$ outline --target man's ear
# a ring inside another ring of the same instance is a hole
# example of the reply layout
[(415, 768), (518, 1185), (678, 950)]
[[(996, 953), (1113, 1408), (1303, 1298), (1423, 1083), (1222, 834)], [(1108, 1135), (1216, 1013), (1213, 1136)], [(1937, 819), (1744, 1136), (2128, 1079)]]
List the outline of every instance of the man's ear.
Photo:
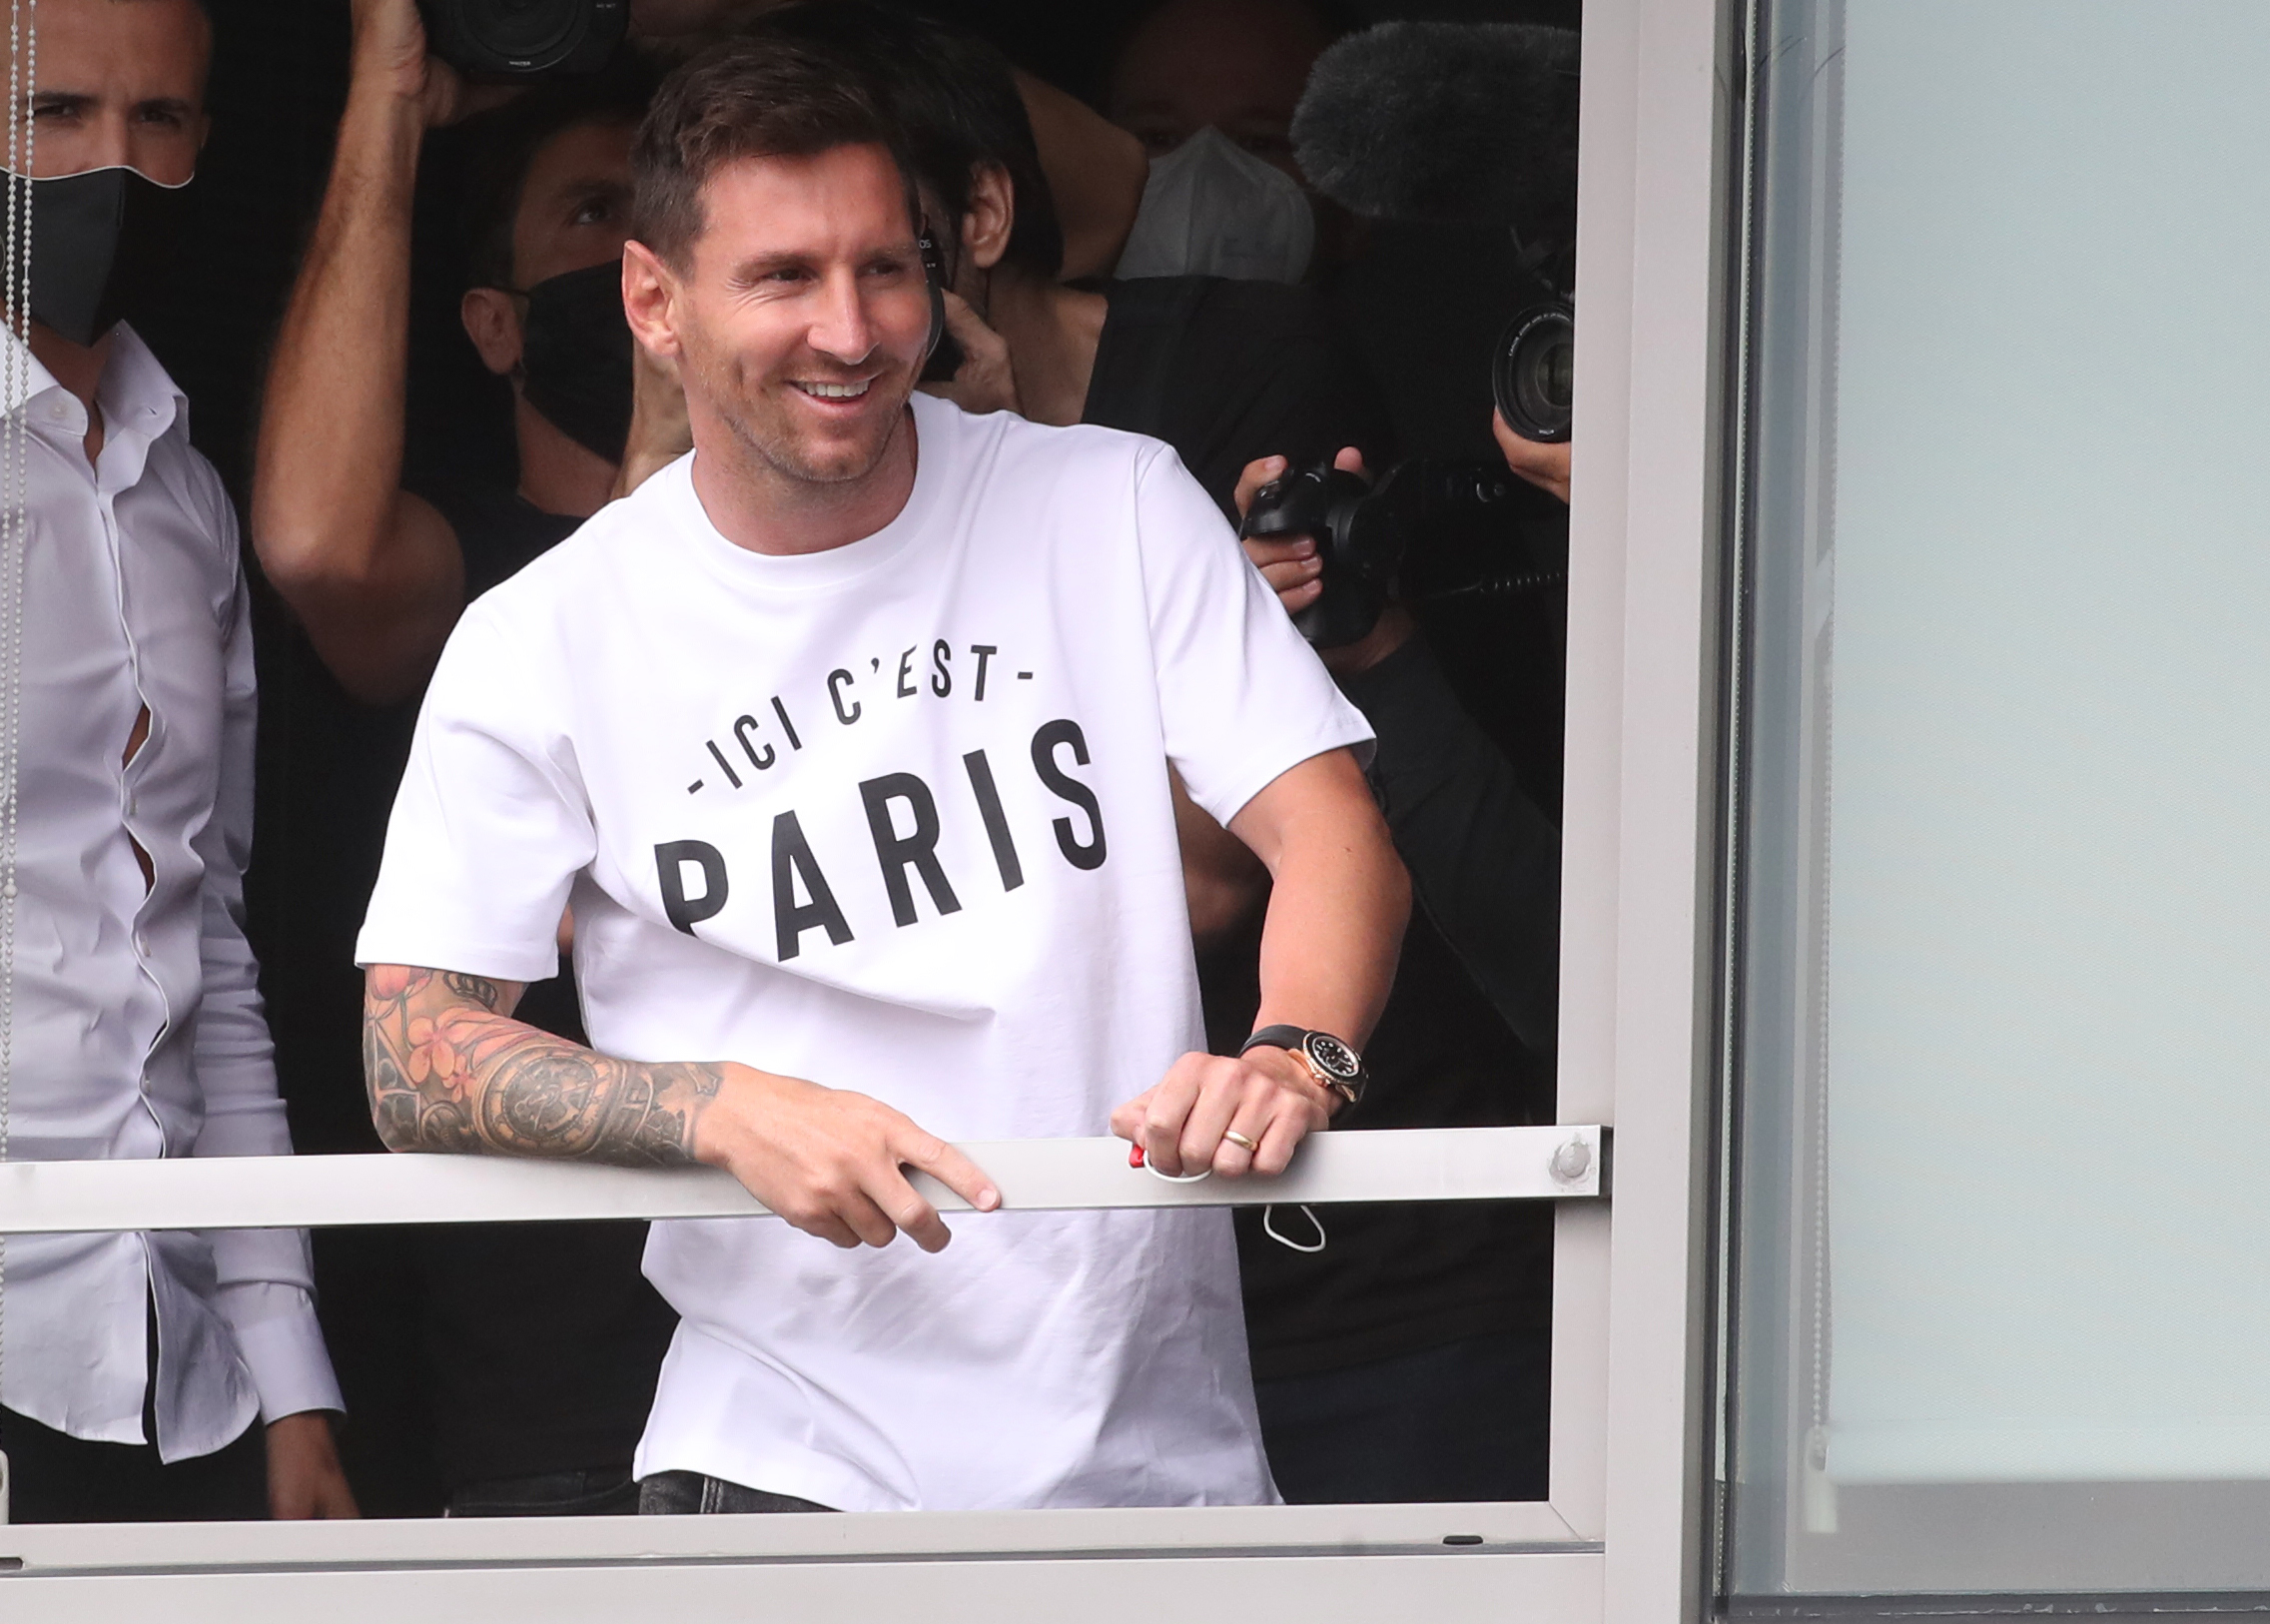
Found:
[(626, 319), (637, 342), (654, 356), (676, 359), (681, 349), (677, 333), (678, 280), (665, 261), (647, 246), (632, 240), (625, 245), (622, 263), (622, 293)]
[(1006, 169), (998, 164), (973, 165), (969, 206), (962, 223), (963, 264), (975, 269), (989, 271), (999, 264), (1005, 254), (1015, 223), (1014, 185)]
[(486, 370), (500, 376), (510, 376), (520, 366), (523, 338), (521, 315), (515, 303), (515, 296), (499, 288), (478, 287), (467, 290), (461, 298), (460, 319)]

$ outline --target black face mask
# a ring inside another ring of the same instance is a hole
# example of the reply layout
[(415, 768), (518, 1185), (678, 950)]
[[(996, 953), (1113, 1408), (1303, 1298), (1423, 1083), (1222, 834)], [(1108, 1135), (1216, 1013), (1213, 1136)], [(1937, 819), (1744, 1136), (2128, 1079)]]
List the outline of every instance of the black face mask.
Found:
[(187, 183), (167, 188), (128, 168), (112, 167), (66, 177), (35, 179), (31, 184), (30, 315), (74, 346), (93, 346), (124, 318), (143, 307), (150, 293), (175, 274), (175, 253), (191, 207)]
[(548, 278), (527, 290), (521, 365), (522, 392), (528, 406), (572, 438), (609, 462), (621, 460), (630, 425), (633, 402), (633, 341), (622, 306), (620, 262), (616, 261)]

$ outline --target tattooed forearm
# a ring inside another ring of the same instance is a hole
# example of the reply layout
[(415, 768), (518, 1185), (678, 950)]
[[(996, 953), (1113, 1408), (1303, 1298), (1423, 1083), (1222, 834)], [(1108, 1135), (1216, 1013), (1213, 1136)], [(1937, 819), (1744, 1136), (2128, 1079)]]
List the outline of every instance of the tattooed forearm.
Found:
[(510, 1154), (582, 1158), (637, 1165), (678, 1165), (692, 1160), (692, 1119), (700, 1104), (717, 1094), (721, 1079), (716, 1067), (681, 1063), (636, 1066), (555, 1041), (502, 1054), (479, 1097), (478, 1134), (484, 1145)]
[(510, 1019), (518, 988), (462, 974), (383, 966), (368, 972), (365, 1026), (366, 1073), (375, 1123), (389, 1150), (469, 1152), (585, 1160), (636, 1166), (682, 1165), (693, 1161), (694, 1122), (723, 1082), (720, 1067), (687, 1063), (639, 1064), (612, 1059)]

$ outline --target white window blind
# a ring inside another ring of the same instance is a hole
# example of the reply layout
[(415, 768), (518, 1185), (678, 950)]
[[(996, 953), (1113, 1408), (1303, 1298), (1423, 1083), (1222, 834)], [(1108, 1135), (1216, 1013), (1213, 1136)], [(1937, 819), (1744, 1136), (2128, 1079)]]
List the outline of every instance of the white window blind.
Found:
[(1829, 709), (1826, 1032), (1831, 1479), (1848, 1483), (2270, 1477), (2270, 9), (2252, 0), (1854, 0), (1847, 6), (1833, 547), (1815, 565), (1832, 597)]

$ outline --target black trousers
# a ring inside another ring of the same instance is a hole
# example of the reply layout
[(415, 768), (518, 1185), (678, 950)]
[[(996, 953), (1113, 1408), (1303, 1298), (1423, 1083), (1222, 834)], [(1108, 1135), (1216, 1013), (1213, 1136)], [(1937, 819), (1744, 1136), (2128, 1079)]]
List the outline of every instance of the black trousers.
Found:
[(166, 1464), (154, 1443), (129, 1444), (78, 1439), (0, 1407), (0, 1448), (9, 1458), (12, 1521), (19, 1523), (259, 1520), (268, 1517), (265, 1437), (257, 1422), (218, 1452)]
[[(0, 1451), (9, 1459), (10, 1521), (21, 1523), (265, 1520), (269, 1516), (265, 1430), (257, 1421), (219, 1451), (166, 1464), (154, 1441), (130, 1444), (79, 1439), (0, 1406)], [(157, 1330), (153, 1303), (146, 1310), (148, 1361), (143, 1409), (144, 1439), (157, 1439), (155, 1406)]]
[(1280, 1492), (1288, 1503), (1380, 1503), (1546, 1499), (1548, 1492), (1551, 1331), (1540, 1328), (1477, 1337), (1361, 1366), (1254, 1383), (1265, 1448)]

